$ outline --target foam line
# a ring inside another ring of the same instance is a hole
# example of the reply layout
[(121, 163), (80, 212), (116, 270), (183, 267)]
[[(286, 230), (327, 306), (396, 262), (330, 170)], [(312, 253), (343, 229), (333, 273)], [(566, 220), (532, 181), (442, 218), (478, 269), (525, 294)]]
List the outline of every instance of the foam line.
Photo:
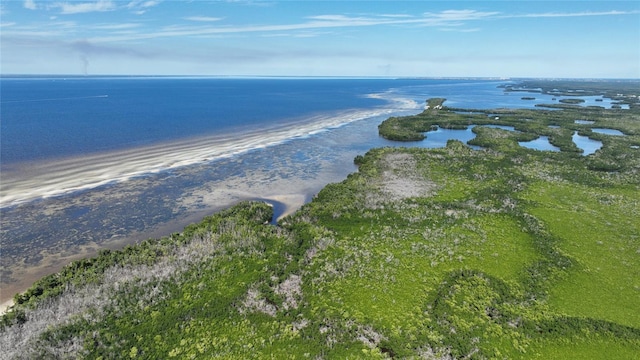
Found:
[(26, 165), (17, 170), (3, 172), (0, 194), (0, 208), (7, 207), (43, 198), (62, 195), (111, 183), (125, 181), (133, 177), (154, 173), (185, 166), (226, 158), (249, 151), (282, 143), (293, 139), (307, 137), (320, 132), (372, 117), (386, 115), (418, 108), (418, 104), (414, 101), (400, 98), (387, 98), (383, 95), (372, 95), (390, 100), (390, 106), (382, 108), (351, 110), (329, 115), (319, 115), (293, 123), (283, 124), (266, 129), (252, 129), (248, 131), (224, 135), (190, 139), (126, 150), (116, 151)]
[(51, 98), (37, 99), (15, 100), (0, 101), (0, 103), (14, 103), (35, 102), (53, 101), (72, 100), (86, 99), (97, 98), (108, 98), (109, 95), (95, 95), (91, 96), (72, 97), (60, 98)]

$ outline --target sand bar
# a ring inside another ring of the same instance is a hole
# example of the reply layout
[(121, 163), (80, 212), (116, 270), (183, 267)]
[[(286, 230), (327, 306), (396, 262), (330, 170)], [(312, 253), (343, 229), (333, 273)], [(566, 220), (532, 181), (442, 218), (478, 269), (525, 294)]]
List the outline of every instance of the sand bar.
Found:
[[(0, 192), (0, 208), (27, 202), (32, 200), (67, 194), (76, 191), (90, 189), (111, 183), (124, 181), (134, 177), (199, 163), (207, 162), (278, 144), (293, 139), (309, 136), (328, 129), (342, 126), (357, 121), (398, 111), (398, 107), (343, 111), (338, 113), (305, 118), (304, 121), (285, 123), (266, 129), (249, 129), (237, 133), (188, 139), (132, 149), (113, 151), (77, 157), (22, 164), (16, 169), (3, 170)], [(400, 109), (413, 108), (415, 103), (404, 100), (395, 102)]]

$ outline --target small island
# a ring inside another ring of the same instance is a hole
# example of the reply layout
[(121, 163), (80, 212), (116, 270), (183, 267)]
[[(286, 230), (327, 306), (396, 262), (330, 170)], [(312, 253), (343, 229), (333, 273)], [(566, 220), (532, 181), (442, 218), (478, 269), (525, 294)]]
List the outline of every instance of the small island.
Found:
[(583, 103), (586, 101), (582, 99), (576, 99), (572, 98), (568, 99), (564, 98), (566, 99), (560, 99), (559, 102), (567, 104), (578, 104)]

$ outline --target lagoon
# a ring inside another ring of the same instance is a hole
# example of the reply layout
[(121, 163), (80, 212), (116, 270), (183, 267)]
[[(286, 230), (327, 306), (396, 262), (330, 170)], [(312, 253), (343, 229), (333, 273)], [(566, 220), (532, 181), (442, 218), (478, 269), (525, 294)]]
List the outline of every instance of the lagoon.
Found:
[(573, 142), (575, 143), (577, 147), (583, 150), (583, 155), (586, 156), (594, 153), (598, 150), (603, 146), (602, 142), (590, 138), (586, 136), (582, 136), (575, 132), (572, 137)]
[(615, 136), (622, 136), (626, 135), (622, 132), (618, 130), (605, 128), (592, 128), (591, 130), (594, 132), (602, 134), (610, 135)]
[(449, 140), (457, 140), (462, 142), (476, 150), (482, 149), (478, 146), (469, 145), (466, 143), (476, 137), (474, 132), (473, 134), (473, 126), (463, 130), (457, 129), (446, 129), (439, 127), (434, 131), (425, 132), (426, 139), (419, 142), (417, 147), (430, 148), (436, 148), (445, 147)]
[(561, 149), (551, 144), (547, 136), (542, 136), (534, 140), (523, 142), (518, 142), (520, 146), (536, 150), (545, 151), (552, 151), (557, 152)]
[[(483, 147), (468, 144), (469, 141), (475, 138), (473, 131), (475, 125), (463, 130), (457, 129), (446, 129), (439, 127), (434, 131), (425, 132), (426, 139), (416, 143), (415, 146), (426, 148), (438, 148), (445, 147), (449, 140), (459, 140), (475, 150), (479, 150)], [(576, 146), (582, 150), (584, 157), (594, 153), (603, 146), (602, 142), (597, 140), (592, 139), (586, 136), (582, 136), (575, 132), (572, 139)], [(557, 152), (562, 150), (551, 144), (547, 136), (542, 136), (534, 140), (518, 142), (520, 146), (541, 151), (552, 151)], [(518, 131), (512, 126), (492, 125), (481, 125), (486, 127), (499, 129), (507, 131)], [(625, 135), (617, 130), (607, 129), (599, 129), (610, 135)], [(595, 128), (591, 130), (597, 132)]]

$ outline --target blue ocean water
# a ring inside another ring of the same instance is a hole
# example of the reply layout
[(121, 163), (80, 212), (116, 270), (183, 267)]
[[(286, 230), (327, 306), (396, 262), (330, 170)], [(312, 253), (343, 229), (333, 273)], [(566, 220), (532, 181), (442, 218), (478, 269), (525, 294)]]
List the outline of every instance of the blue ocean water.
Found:
[(311, 80), (172, 78), (60, 78), (26, 79), (6, 78), (1, 80), (2, 94), (1, 153), (3, 165), (24, 161), (61, 157), (147, 145), (196, 136), (215, 135), (237, 131), (249, 126), (268, 126), (274, 122), (287, 121), (314, 113), (380, 105), (385, 101), (361, 96), (388, 87), (390, 82), (378, 81)]
[[(389, 101), (383, 97), (391, 94), (422, 103), (429, 95), (447, 97), (449, 106), (479, 108), (523, 106), (533, 106), (533, 102), (522, 102), (518, 96), (496, 90), (497, 81), (390, 79), (211, 78), (135, 77), (54, 78), (1, 78), (0, 83), (2, 94), (0, 113), (0, 160), (3, 167), (21, 162), (66, 157), (157, 144), (187, 138), (235, 133), (260, 128), (267, 129), (279, 124), (305, 121), (314, 116), (346, 110), (389, 106)], [(380, 93), (382, 97), (371, 97)]]
[(433, 79), (263, 78), (92, 77), (74, 77), (12, 78), (0, 78), (2, 93), (0, 112), (0, 167), (4, 185), (0, 192), (2, 206), (88, 189), (142, 175), (237, 155), (378, 116), (414, 113), (421, 109), (426, 98), (435, 96), (448, 98), (446, 105), (471, 108), (533, 106), (532, 102), (524, 102), (516, 95), (505, 93), (498, 88), (504, 81)]
[(0, 244), (2, 248), (0, 285), (4, 294), (22, 290), (34, 280), (24, 273), (54, 272), (72, 258), (91, 255), (100, 248), (115, 248), (142, 239), (170, 234), (212, 212), (246, 199), (270, 200), (280, 215), (299, 207), (328, 183), (340, 181), (356, 170), (352, 159), (374, 147), (412, 145), (388, 141), (378, 136), (377, 125), (390, 116), (415, 114), (422, 110), (428, 97), (445, 97), (447, 106), (475, 109), (506, 107), (534, 107), (536, 102), (521, 100), (522, 94), (504, 92), (499, 86), (510, 81), (449, 79), (207, 78), (92, 77), (82, 78), (0, 78)]

